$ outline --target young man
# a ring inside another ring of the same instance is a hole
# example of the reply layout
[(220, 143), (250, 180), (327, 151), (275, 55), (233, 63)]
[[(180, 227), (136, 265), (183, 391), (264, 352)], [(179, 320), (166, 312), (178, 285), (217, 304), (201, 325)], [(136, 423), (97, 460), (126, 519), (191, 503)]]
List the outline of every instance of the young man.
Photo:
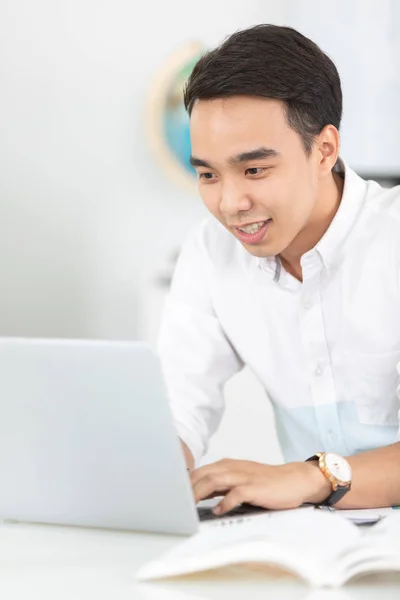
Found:
[(236, 33), (197, 62), (183, 95), (191, 122), (192, 164), (197, 169), (200, 194), (211, 215), (188, 240), (182, 249), (166, 306), (160, 334), (159, 347), (174, 416), (189, 468), (204, 454), (209, 437), (216, 431), (223, 413), (223, 384), (244, 365), (248, 365), (265, 387), (274, 407), (278, 433), (287, 464), (276, 466), (227, 459), (192, 471), (191, 478), (196, 501), (216, 494), (224, 496), (216, 512), (222, 514), (243, 502), (279, 509), (294, 507), (306, 502), (335, 504), (339, 508), (357, 508), (400, 504), (400, 463), (398, 379), (400, 368), (400, 187), (384, 190), (376, 182), (365, 182), (339, 158), (339, 131), (342, 109), (340, 78), (332, 61), (311, 41), (291, 28), (263, 25)]

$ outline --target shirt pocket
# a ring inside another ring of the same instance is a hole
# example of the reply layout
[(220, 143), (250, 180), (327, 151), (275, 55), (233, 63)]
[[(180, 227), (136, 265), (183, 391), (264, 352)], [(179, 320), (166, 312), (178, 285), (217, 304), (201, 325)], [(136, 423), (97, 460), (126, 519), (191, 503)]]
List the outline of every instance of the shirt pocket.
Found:
[(344, 379), (343, 384), (347, 386), (346, 393), (347, 398), (355, 402), (360, 423), (367, 425), (394, 426), (399, 425), (400, 395), (399, 385), (400, 379), (398, 367), (400, 360), (400, 351), (382, 354), (366, 354), (347, 352), (342, 354)]

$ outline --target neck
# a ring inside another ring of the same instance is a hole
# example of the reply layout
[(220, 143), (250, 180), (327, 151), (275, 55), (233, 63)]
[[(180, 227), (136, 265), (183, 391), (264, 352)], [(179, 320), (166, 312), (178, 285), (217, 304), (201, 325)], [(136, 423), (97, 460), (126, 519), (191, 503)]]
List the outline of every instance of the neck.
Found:
[(292, 243), (280, 256), (281, 261), (286, 270), (300, 280), (302, 280), (302, 271), (300, 263), (301, 257), (318, 243), (329, 227), (337, 211), (341, 201), (343, 190), (344, 180), (334, 172), (318, 196), (312, 215), (306, 226), (297, 236)]

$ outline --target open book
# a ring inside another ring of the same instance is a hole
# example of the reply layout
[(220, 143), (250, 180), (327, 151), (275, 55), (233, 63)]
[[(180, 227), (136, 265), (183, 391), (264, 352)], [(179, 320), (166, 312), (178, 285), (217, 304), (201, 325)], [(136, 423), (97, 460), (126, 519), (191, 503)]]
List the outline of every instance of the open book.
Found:
[(338, 587), (355, 577), (363, 574), (390, 571), (400, 571), (400, 510), (395, 512), (374, 525), (360, 527), (334, 513), (300, 509), (276, 513), (270, 512), (244, 524), (207, 529), (180, 543), (160, 558), (145, 565), (136, 574), (136, 578), (141, 581), (186, 575), (236, 565), (246, 568), (274, 572), (277, 568), (296, 576), (312, 586)]

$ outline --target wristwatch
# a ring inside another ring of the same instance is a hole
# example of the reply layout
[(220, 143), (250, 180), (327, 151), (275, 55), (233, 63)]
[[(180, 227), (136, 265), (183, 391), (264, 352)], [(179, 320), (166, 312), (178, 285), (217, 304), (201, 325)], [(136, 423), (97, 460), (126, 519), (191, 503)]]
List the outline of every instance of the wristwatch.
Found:
[(330, 506), (336, 503), (351, 489), (352, 471), (350, 465), (346, 459), (336, 453), (328, 452), (319, 452), (305, 461), (318, 461), (318, 465), (321, 471), (331, 484), (332, 486), (332, 492), (324, 501), (319, 503), (319, 505), (326, 506)]

